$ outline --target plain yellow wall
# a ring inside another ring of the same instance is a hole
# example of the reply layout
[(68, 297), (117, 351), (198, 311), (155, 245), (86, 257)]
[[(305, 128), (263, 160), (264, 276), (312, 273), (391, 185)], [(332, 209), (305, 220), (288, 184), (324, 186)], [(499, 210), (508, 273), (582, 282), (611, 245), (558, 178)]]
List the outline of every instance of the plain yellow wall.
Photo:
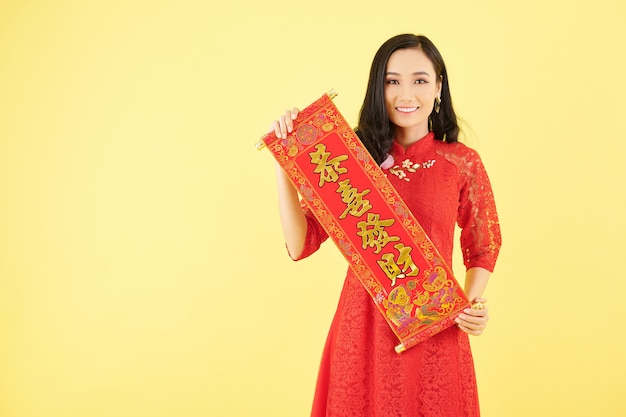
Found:
[(345, 273), (345, 262), (330, 242), (314, 257), (296, 264), (286, 256), (277, 218), (273, 160), (252, 147), (276, 116), (290, 106), (304, 107), (332, 87), (340, 91), (335, 103), (353, 124), (356, 120), (373, 54), (385, 39), (402, 32), (424, 33), (436, 43), (446, 59), (457, 112), (467, 121), (466, 142), (480, 152), (491, 176), (501, 219), (504, 244), (488, 293), (492, 319), (486, 335), (473, 339), (483, 416), (614, 416), (626, 414), (626, 336), (622, 317), (626, 286), (623, 271), (626, 230), (624, 117), (626, 85), (624, 6), (613, 0), (504, 2), (500, 1), (224, 1), (1, 1), (0, 10), (0, 416), (9, 417), (307, 416), (320, 356)]

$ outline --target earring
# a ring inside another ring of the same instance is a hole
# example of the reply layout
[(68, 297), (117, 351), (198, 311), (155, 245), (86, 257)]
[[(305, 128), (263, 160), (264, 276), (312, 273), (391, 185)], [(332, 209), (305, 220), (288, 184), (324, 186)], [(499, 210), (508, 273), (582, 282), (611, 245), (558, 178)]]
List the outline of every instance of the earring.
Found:
[(435, 102), (435, 112), (438, 113), (439, 113), (441, 104), (441, 100), (440, 97), (436, 97)]
[(433, 130), (432, 124), (432, 120), (430, 116), (428, 117), (429, 127), (429, 132), (432, 132)]

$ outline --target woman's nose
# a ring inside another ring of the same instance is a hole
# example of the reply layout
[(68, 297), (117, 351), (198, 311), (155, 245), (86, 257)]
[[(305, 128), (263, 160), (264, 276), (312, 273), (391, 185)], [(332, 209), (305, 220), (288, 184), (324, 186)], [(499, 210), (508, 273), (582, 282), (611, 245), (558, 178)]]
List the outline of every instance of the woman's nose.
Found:
[(416, 96), (414, 86), (411, 84), (407, 85), (403, 85), (400, 90), (400, 98), (404, 100), (414, 100)]

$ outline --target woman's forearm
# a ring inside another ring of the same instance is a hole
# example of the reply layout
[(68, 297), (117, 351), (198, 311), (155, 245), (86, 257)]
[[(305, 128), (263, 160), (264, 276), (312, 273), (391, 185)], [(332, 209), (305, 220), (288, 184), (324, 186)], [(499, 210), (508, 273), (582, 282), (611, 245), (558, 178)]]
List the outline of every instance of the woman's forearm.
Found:
[(287, 175), (280, 166), (276, 163), (276, 170), (278, 191), (279, 203), (279, 214), (286, 246), (291, 257), (295, 259), (299, 257), (303, 252), (307, 229), (307, 223), (306, 218), (300, 204), (298, 193), (291, 183)]
[(467, 270), (465, 280), (465, 292), (470, 302), (478, 298), (482, 298), (485, 290), (487, 286), (489, 278), (491, 274), (488, 270), (480, 267), (474, 267)]
[(472, 335), (479, 335), (483, 333), (489, 319), (489, 311), (487, 305), (485, 304), (486, 300), (482, 298), (488, 282), (490, 274), (488, 270), (478, 267), (467, 269), (465, 281), (465, 292), (468, 298), (471, 303), (480, 302), (482, 305), (478, 308), (466, 308), (455, 320), (461, 330)]

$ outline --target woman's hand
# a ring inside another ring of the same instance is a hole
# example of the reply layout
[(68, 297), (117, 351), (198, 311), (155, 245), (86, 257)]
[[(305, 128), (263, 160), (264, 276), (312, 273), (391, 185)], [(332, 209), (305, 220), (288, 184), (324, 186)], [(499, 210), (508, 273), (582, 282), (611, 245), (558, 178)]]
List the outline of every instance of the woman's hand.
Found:
[(288, 110), (276, 120), (271, 123), (270, 132), (274, 132), (279, 139), (285, 139), (289, 133), (293, 132), (293, 122), (297, 117), (299, 113), (299, 108), (293, 108), (292, 110)]
[[(477, 298), (472, 301), (473, 308), (466, 308), (455, 320), (459, 328), (466, 333), (472, 335), (477, 336), (482, 334), (486, 327), (488, 319), (489, 321), (488, 308), (486, 305), (486, 299), (481, 298)], [(476, 308), (479, 304), (483, 308)]]

